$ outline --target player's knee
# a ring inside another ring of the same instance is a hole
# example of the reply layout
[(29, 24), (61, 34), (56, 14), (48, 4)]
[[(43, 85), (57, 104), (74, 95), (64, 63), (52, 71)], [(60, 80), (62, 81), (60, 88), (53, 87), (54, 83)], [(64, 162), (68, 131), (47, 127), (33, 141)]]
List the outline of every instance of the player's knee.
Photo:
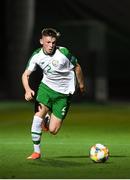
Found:
[(50, 129), (49, 127), (49, 132), (54, 135), (56, 135), (58, 133), (58, 129), (54, 127), (54, 129), (52, 126)]

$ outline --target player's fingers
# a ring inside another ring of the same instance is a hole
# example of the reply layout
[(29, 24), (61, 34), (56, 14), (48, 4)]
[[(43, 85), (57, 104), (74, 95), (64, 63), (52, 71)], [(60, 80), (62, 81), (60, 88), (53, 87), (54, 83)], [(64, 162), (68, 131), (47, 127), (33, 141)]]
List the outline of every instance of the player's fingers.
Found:
[(35, 94), (35, 92), (33, 91), (31, 93), (33, 97)]
[(32, 100), (34, 98), (31, 96), (25, 95), (25, 99), (28, 101)]

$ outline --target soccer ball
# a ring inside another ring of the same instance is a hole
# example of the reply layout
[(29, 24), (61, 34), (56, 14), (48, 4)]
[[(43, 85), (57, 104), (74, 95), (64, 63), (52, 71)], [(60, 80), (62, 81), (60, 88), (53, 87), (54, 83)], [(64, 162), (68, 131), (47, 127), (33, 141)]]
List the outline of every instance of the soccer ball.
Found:
[(102, 163), (107, 161), (109, 156), (109, 151), (107, 147), (102, 144), (97, 144), (93, 145), (90, 149), (89, 156), (92, 161), (98, 163)]

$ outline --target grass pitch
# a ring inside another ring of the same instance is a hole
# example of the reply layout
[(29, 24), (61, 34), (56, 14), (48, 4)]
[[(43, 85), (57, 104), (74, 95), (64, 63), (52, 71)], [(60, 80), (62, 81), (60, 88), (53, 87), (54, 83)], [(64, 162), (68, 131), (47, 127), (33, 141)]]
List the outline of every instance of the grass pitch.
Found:
[[(3, 179), (99, 179), (130, 179), (130, 104), (108, 104), (104, 105), (92, 104), (72, 104), (72, 105), (68, 114), (59, 133), (55, 136), (48, 133), (43, 133), (41, 146), (42, 152), (42, 159), (33, 161), (31, 160), (26, 160), (26, 157), (31, 154), (33, 150), (30, 131), (31, 123), (33, 115), (33, 104), (29, 103), (0, 103), (0, 174), (0, 178)], [(103, 163), (93, 163), (89, 157), (89, 148), (96, 143), (101, 143), (107, 146), (110, 152), (110, 156), (107, 162)]]

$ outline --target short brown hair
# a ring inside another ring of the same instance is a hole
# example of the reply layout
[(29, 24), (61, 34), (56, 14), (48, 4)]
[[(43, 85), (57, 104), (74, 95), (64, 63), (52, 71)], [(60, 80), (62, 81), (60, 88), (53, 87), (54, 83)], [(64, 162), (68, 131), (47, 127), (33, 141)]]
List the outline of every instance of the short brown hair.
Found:
[(41, 33), (43, 37), (44, 36), (51, 36), (56, 38), (57, 40), (59, 38), (61, 34), (60, 35), (60, 31), (59, 33), (56, 29), (50, 28), (44, 28)]

